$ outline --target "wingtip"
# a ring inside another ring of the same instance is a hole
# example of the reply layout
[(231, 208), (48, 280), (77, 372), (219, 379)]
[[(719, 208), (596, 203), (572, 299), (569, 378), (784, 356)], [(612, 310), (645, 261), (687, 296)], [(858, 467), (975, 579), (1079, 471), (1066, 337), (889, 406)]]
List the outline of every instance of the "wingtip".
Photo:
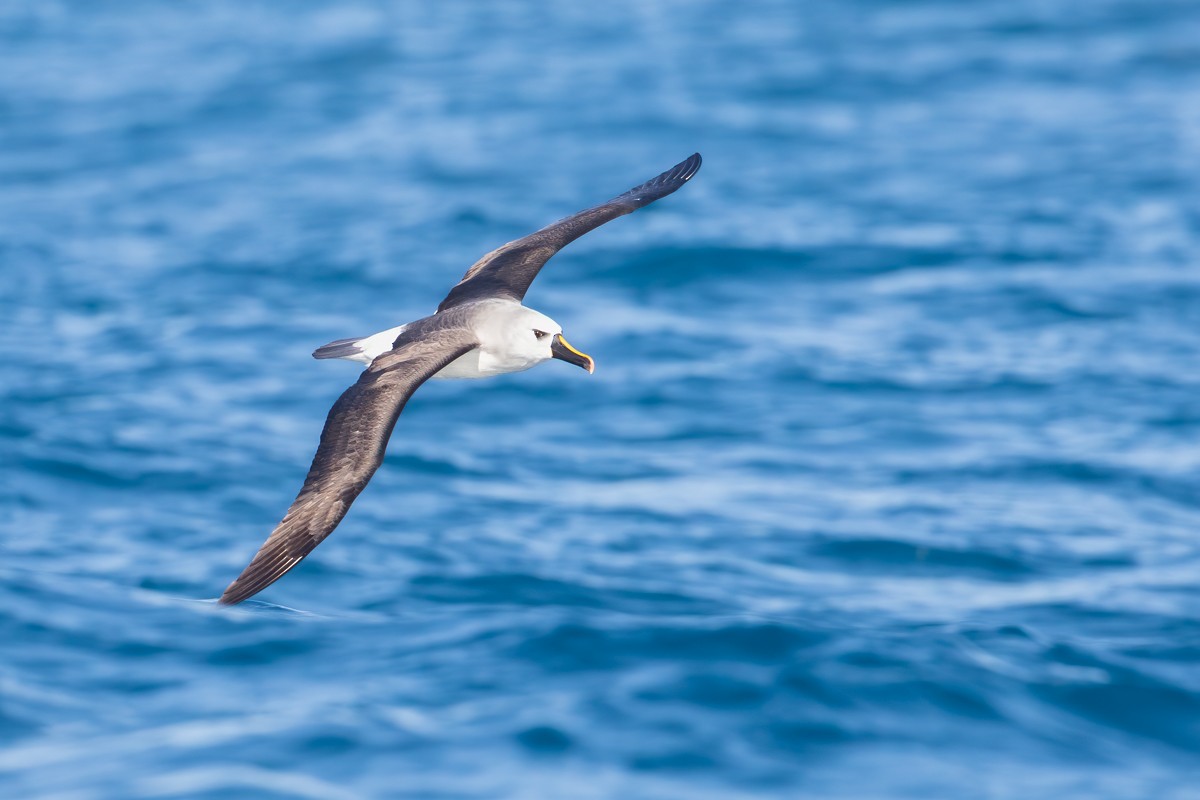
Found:
[(248, 583), (242, 580), (240, 576), (226, 588), (217, 601), (219, 605), (230, 606), (237, 605), (252, 597), (283, 575), (281, 574), (275, 578), (264, 583), (260, 581)]
[(226, 606), (237, 605), (249, 597), (249, 595), (243, 596), (239, 596), (240, 592), (235, 590), (237, 583), (236, 581), (228, 586), (217, 600), (218, 604)]
[(688, 181), (698, 172), (702, 162), (702, 158), (699, 152), (696, 152), (667, 171), (663, 176), (666, 181), (682, 183)]
[(218, 602), (224, 605), (236, 605), (257, 594), (281, 578), (299, 564), (315, 544), (299, 556), (289, 552), (279, 543), (273, 543), (269, 540), (245, 569), (223, 592)]
[(697, 152), (672, 167), (649, 181), (627, 192), (621, 199), (632, 198), (640, 202), (638, 207), (672, 193), (693, 177), (698, 172), (702, 162), (701, 155)]
[(680, 165), (685, 167), (684, 173), (681, 175), (681, 179), (685, 181), (690, 180), (700, 169), (703, 160), (700, 153), (696, 151)]

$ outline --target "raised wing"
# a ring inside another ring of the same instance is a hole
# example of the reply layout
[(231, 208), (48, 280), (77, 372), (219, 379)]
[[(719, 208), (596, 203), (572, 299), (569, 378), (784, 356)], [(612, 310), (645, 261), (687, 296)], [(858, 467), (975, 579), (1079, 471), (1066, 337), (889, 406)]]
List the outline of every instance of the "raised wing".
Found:
[(505, 297), (521, 301), (540, 270), (551, 257), (569, 243), (605, 223), (651, 203), (675, 191), (696, 174), (701, 164), (702, 158), (696, 153), (657, 177), (607, 202), (558, 221), (530, 235), (506, 244), (486, 255), (472, 266), (439, 306), (439, 312), (457, 305), (489, 297)]
[(329, 412), (312, 465), (300, 492), (287, 513), (240, 576), (227, 587), (219, 601), (224, 604), (236, 604), (261, 591), (294, 567), (334, 530), (381, 463), (396, 420), (414, 391), (437, 371), (478, 345), (466, 328), (425, 325), (423, 331), (403, 332), (392, 350), (377, 357), (354, 385), (344, 392)]

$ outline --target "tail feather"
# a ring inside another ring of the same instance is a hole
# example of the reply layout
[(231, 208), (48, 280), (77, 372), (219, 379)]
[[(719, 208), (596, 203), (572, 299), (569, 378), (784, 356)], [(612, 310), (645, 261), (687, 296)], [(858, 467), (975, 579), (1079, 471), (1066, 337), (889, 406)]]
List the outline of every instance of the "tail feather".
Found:
[(318, 348), (311, 354), (315, 359), (343, 358), (353, 358), (361, 356), (360, 338), (349, 338), (333, 341)]
[(401, 325), (366, 337), (335, 340), (315, 350), (313, 356), (318, 359), (341, 358), (369, 364), (378, 356), (391, 350), (398, 336), (403, 332), (407, 325)]

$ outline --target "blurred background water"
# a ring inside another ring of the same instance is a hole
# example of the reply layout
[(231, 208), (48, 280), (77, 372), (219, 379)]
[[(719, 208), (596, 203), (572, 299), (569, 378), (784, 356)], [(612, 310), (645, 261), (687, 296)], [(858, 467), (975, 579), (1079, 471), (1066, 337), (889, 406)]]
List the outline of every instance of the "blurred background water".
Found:
[[(1200, 756), (1200, 10), (1191, 0), (682, 2), (67, 2), (0, 4), (0, 795), (16, 798), (1196, 797)], [(597, 231), (557, 256), (528, 297), (599, 363), (595, 377), (557, 363), (485, 383), (427, 384), (400, 420), (387, 462), (335, 535), (258, 602), (227, 610), (209, 602), (244, 565), (299, 489), (328, 406), (356, 376), (355, 365), (311, 360), (314, 346), (426, 315), (480, 253), (651, 177), (698, 149), (706, 166), (679, 194)]]

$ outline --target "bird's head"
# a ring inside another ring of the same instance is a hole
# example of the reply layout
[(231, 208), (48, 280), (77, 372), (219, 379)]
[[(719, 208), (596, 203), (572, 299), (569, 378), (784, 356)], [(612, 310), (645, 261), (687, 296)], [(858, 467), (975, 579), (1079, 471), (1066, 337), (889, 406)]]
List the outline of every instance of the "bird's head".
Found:
[[(593, 359), (570, 345), (563, 336), (561, 325), (545, 315), (523, 306), (507, 307), (502, 324), (504, 332), (501, 338), (504, 342), (505, 359), (517, 359), (528, 362), (529, 366), (554, 358), (581, 367), (592, 373), (595, 367)], [(485, 345), (484, 350), (490, 349)]]

